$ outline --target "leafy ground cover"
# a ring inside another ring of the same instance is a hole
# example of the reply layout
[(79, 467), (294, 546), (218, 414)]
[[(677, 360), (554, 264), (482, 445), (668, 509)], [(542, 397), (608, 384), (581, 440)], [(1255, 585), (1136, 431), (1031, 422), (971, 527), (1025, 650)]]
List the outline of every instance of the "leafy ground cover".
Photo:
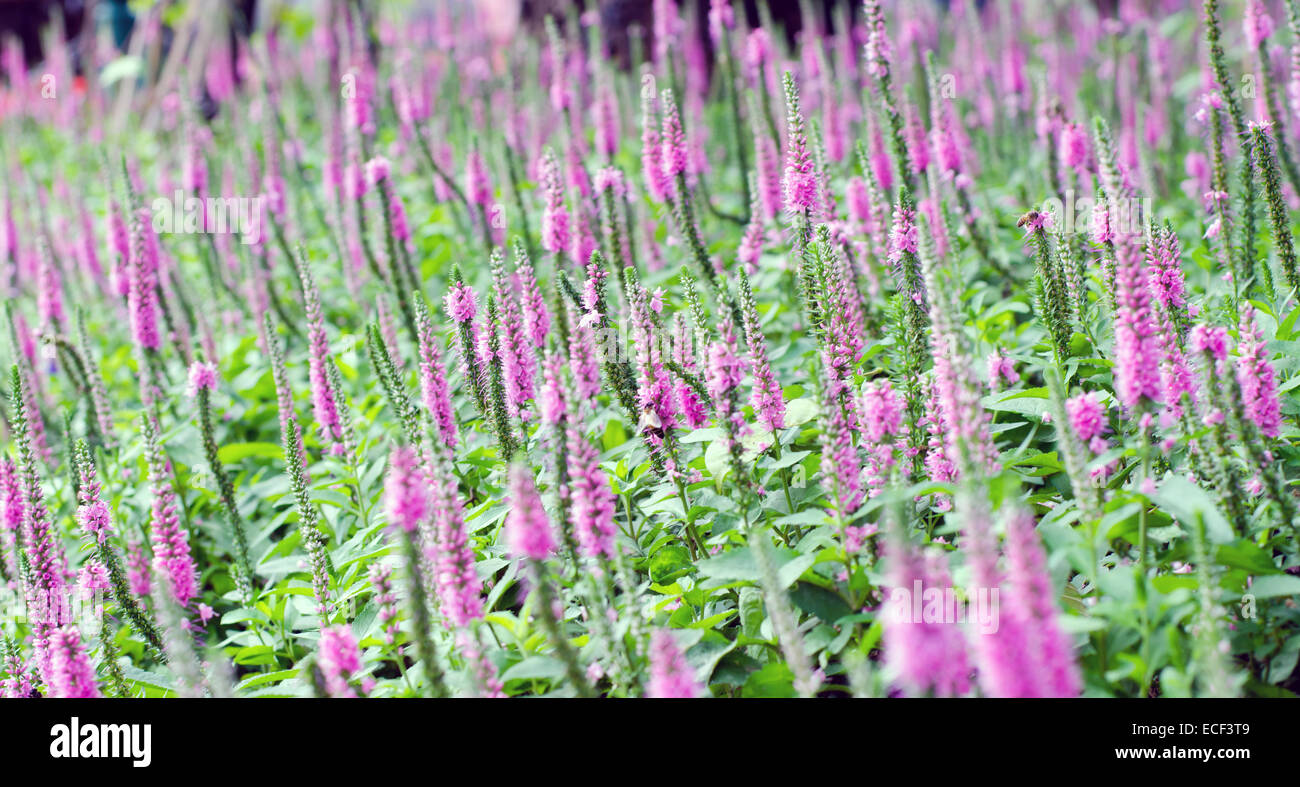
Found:
[(401, 4), (337, 3), (275, 8), (255, 33), (233, 36), (198, 4), (140, 4), (124, 53), (104, 33), (74, 48), (54, 37), (30, 70), (9, 41), (0, 93), (1, 239), (6, 305), (0, 552), (4, 696), (134, 696), (1291, 696), (1300, 684), (1297, 401), (1296, 129), (1300, 127), (1300, 13), (1288, 3), (1120, 3), (1116, 18), (1085, 4), (979, 3), (841, 5), (792, 32), (721, 0), (702, 5), (656, 1), (652, 26), (631, 36), (603, 27), (595, 10), (513, 27), (455, 2), (425, 13)]

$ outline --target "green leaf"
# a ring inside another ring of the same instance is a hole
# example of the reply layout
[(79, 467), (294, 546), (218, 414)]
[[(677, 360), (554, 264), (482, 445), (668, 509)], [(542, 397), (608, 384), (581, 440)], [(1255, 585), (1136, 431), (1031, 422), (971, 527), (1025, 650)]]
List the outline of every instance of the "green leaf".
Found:
[(563, 678), (565, 671), (564, 665), (560, 660), (547, 656), (536, 655), (526, 658), (508, 669), (501, 677), (503, 682), (524, 679), (553, 680), (557, 681)]
[[(801, 577), (806, 570), (816, 562), (816, 554), (804, 554), (796, 557), (781, 565), (777, 571), (778, 580), (782, 590), (787, 588)], [(779, 563), (780, 557), (774, 555), (774, 560)]]
[(1300, 577), (1284, 574), (1273, 574), (1273, 575), (1257, 577), (1252, 582), (1247, 592), (1258, 599), (1300, 595)]
[[(697, 563), (701, 576), (724, 584), (743, 581), (756, 583), (760, 581), (760, 574), (752, 552), (749, 547), (737, 547)], [(801, 555), (789, 549), (771, 546), (769, 555), (783, 589), (799, 578), (817, 560), (814, 554)]]
[(735, 649), (737, 644), (716, 631), (706, 631), (701, 640), (687, 650), (684, 655), (686, 660), (696, 671), (696, 679), (706, 686), (711, 682), (712, 675), (719, 661), (728, 653)]
[(1247, 692), (1247, 696), (1251, 696), (1269, 698), (1296, 698), (1297, 694), (1284, 688), (1263, 683), (1252, 676), (1247, 678), (1245, 686)]
[(234, 663), (240, 665), (252, 665), (275, 664), (276, 660), (274, 649), (269, 646), (257, 645), (242, 648), (235, 653)]
[(1026, 456), (1012, 461), (1006, 466), (1013, 467), (1027, 466), (1032, 467), (1041, 467), (1052, 473), (1063, 472), (1064, 468), (1056, 451), (1048, 453), (1039, 453)]
[(783, 663), (769, 663), (759, 670), (751, 674), (746, 680), (741, 692), (742, 698), (793, 698), (798, 696), (793, 687), (794, 675), (790, 668)]
[(1251, 574), (1277, 574), (1282, 572), (1274, 565), (1272, 557), (1253, 542), (1243, 538), (1231, 543), (1218, 546), (1214, 553), (1216, 562), (1226, 567), (1242, 569)]
[(176, 688), (172, 678), (166, 675), (141, 669), (131, 664), (122, 664), (123, 677), (138, 684), (168, 692), (175, 692)]
[(607, 424), (604, 432), (602, 436), (602, 446), (605, 451), (609, 451), (621, 445), (627, 441), (627, 434), (621, 421), (617, 419), (611, 419)]
[(651, 580), (657, 585), (667, 585), (679, 578), (694, 572), (696, 568), (692, 562), (688, 550), (684, 547), (676, 545), (667, 545), (658, 550), (651, 558), (648, 564), (648, 570)]
[(814, 400), (806, 398), (797, 398), (786, 403), (785, 424), (787, 428), (801, 425), (815, 418), (821, 409)]
[(739, 599), (740, 620), (743, 634), (756, 639), (761, 638), (761, 626), (765, 618), (765, 611), (761, 592), (757, 588), (745, 587), (740, 590)]
[(283, 670), (264, 673), (256, 673), (244, 680), (236, 686), (236, 690), (240, 691), (270, 684), (275, 684), (293, 677), (299, 673), (299, 669), (293, 669)]
[(992, 411), (1008, 412), (1039, 417), (1048, 409), (1049, 405), (1045, 388), (1035, 388), (1026, 390), (1013, 392), (1011, 394), (995, 393), (984, 397), (981, 402), (985, 408)]
[[(705, 464), (711, 476), (715, 478), (723, 478), (731, 468), (732, 460), (726, 440), (715, 440), (707, 444), (705, 452)], [(741, 463), (749, 467), (757, 458), (760, 451), (772, 443), (771, 431), (763, 430), (753, 430), (741, 440)]]
[(1088, 352), (1091, 346), (1087, 338), (1082, 334), (1076, 332), (1071, 336), (1070, 343), (1070, 354), (1073, 356), (1081, 356)]
[(715, 426), (697, 429), (686, 434), (679, 438), (679, 442), (683, 444), (690, 444), (704, 442), (712, 442), (718, 440), (725, 435), (723, 429)]
[(787, 451), (778, 459), (769, 458), (764, 460), (760, 465), (763, 469), (778, 470), (791, 466), (800, 462), (813, 452), (806, 450), (804, 451)]
[[(727, 610), (698, 621), (687, 622), (677, 628), (703, 629), (710, 630), (721, 627), (723, 623), (736, 614), (736, 610)], [(684, 606), (678, 609), (678, 611), (687, 610), (689, 614), (689, 609)]]
[(697, 563), (700, 574), (705, 577), (723, 582), (748, 581), (757, 582), (759, 578), (758, 569), (748, 547), (737, 547)]
[(843, 598), (834, 591), (806, 581), (799, 581), (790, 592), (791, 601), (804, 612), (814, 615), (826, 623), (831, 624), (851, 614), (853, 610)]
[(1235, 536), (1233, 529), (1217, 506), (1212, 496), (1199, 486), (1178, 475), (1170, 475), (1162, 482), (1152, 498), (1155, 503), (1181, 523), (1191, 527), (1197, 526), (1199, 516), (1203, 516), (1207, 540), (1213, 544), (1228, 544)]
[(267, 442), (246, 442), (223, 445), (218, 452), (218, 459), (223, 465), (234, 464), (247, 457), (279, 459), (283, 456), (283, 448), (279, 444)]
[(1276, 333), (1276, 339), (1281, 340), (1289, 340), (1293, 338), (1293, 332), (1297, 322), (1297, 318), (1300, 318), (1300, 306), (1291, 311), (1278, 327)]
[(826, 513), (820, 509), (815, 508), (779, 517), (772, 523), (778, 526), (797, 525), (819, 525), (824, 523), (827, 519)]
[(1011, 392), (1002, 397), (1000, 401), (1005, 402), (1016, 399), (1024, 398), (1041, 399), (1049, 399), (1049, 393), (1047, 387), (1034, 387)]
[(1059, 624), (1063, 632), (1070, 634), (1086, 633), (1106, 629), (1108, 624), (1105, 619), (1079, 615), (1063, 615), (1058, 617)]
[(1152, 586), (1159, 592), (1163, 594), (1168, 594), (1179, 588), (1194, 589), (1199, 586), (1199, 581), (1195, 575), (1163, 575), (1152, 578)]
[(730, 454), (722, 441), (716, 440), (707, 445), (704, 456), (705, 466), (712, 478), (719, 479), (724, 477), (730, 469)]

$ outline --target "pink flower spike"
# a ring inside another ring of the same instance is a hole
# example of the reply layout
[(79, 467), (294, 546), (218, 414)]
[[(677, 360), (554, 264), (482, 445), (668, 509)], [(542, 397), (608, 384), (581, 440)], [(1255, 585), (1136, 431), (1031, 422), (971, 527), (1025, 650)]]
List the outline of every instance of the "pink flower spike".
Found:
[(646, 692), (647, 697), (655, 699), (685, 699), (698, 698), (702, 692), (672, 633), (668, 630), (658, 629), (652, 634), (650, 648), (650, 677)]
[(343, 625), (322, 628), (317, 661), (323, 680), (326, 693), (332, 698), (354, 698), (358, 695), (349, 682), (353, 675), (361, 670), (363, 665), (358, 645), (349, 628)]
[(1072, 427), (1081, 441), (1088, 443), (1106, 430), (1106, 416), (1105, 409), (1100, 396), (1097, 392), (1088, 392), (1073, 397), (1066, 401), (1066, 410)]
[(1235, 370), (1247, 418), (1254, 423), (1266, 437), (1275, 437), (1279, 435), (1282, 422), (1275, 371), (1261, 331), (1254, 319), (1254, 308), (1247, 304), (1242, 310), (1240, 328), (1239, 355)]
[(456, 322), (461, 323), (473, 320), (477, 312), (476, 295), (470, 287), (462, 282), (451, 285), (444, 297), (444, 305), (448, 315)]
[(1244, 30), (1247, 42), (1252, 51), (1258, 49), (1261, 43), (1272, 35), (1274, 28), (1274, 23), (1272, 18), (1268, 13), (1262, 0), (1247, 0), (1243, 21)]
[(517, 556), (536, 561), (543, 561), (556, 549), (556, 542), (550, 521), (543, 507), (530, 468), (520, 463), (514, 463), (510, 466), (508, 499), (510, 505), (505, 525), (507, 540), (513, 553)]
[(558, 163), (553, 152), (548, 149), (542, 159), (540, 176), (546, 199), (542, 219), (542, 245), (550, 253), (563, 255), (568, 251), (571, 243), (570, 218), (565, 204), (564, 187)]
[(429, 491), (418, 466), (415, 450), (409, 446), (398, 446), (390, 453), (388, 475), (385, 483), (384, 500), (389, 526), (408, 533), (414, 533), (429, 512)]
[(81, 639), (80, 634), (75, 625), (69, 624), (51, 632), (49, 645), (51, 670), (48, 680), (49, 692), (52, 697), (67, 698), (97, 698), (101, 696), (96, 684), (94, 670)]
[(196, 361), (190, 366), (187, 392), (190, 397), (196, 397), (199, 390), (214, 390), (216, 386), (218, 377), (216, 365), (209, 362)]
[(1191, 340), (1193, 348), (1198, 352), (1207, 352), (1217, 361), (1222, 362), (1227, 358), (1228, 350), (1228, 334), (1226, 329), (1222, 327), (1197, 324), (1191, 332)]
[(663, 146), (662, 161), (664, 169), (663, 177), (670, 182), (677, 176), (686, 174), (688, 158), (687, 146), (677, 104), (671, 90), (664, 90), (662, 96), (664, 110), (661, 139)]

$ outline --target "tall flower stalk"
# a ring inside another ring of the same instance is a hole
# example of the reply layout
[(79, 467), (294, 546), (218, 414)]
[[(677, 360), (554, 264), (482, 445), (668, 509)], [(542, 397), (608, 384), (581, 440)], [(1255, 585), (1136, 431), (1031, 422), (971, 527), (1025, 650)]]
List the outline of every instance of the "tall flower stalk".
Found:
[(421, 397), (428, 417), (435, 426), (444, 445), (449, 449), (454, 449), (458, 442), (457, 422), (446, 377), (446, 371), (440, 347), (441, 342), (427, 304), (422, 295), (416, 294), (412, 299), (415, 305), (417, 323)]
[[(1248, 124), (1252, 148), (1257, 160), (1268, 209), (1269, 217), (1273, 232), (1273, 238), (1287, 285), (1293, 290), (1300, 289), (1300, 269), (1297, 265), (1296, 253), (1290, 226), (1290, 214), (1283, 197), (1276, 159), (1273, 152), (1272, 139), (1267, 132), (1269, 124), (1253, 123)], [(1259, 264), (1268, 265), (1265, 258)]]
[(13, 434), (18, 456), (17, 466), (23, 513), (22, 528), (26, 560), (30, 577), (27, 582), (27, 598), (37, 668), (48, 683), (51, 675), (51, 640), (55, 631), (71, 620), (67, 585), (64, 575), (66, 559), (53, 527), (52, 518), (46, 505), (26, 411), (28, 383), (16, 363), (11, 368), (11, 393)]
[(416, 649), (423, 671), (425, 692), (430, 696), (442, 697), (448, 694), (443, 671), (433, 638), (431, 618), (426, 600), (428, 595), (419, 540), (421, 524), (429, 514), (429, 492), (414, 450), (408, 446), (398, 446), (390, 454), (384, 496), (389, 532), (402, 551), (407, 584), (407, 600), (410, 608)]
[(556, 613), (556, 599), (546, 563), (556, 546), (553, 529), (536, 489), (531, 470), (516, 461), (510, 465), (508, 497), (512, 506), (505, 525), (507, 539), (512, 552), (526, 563), (534, 591), (535, 611), (559, 659), (564, 666), (566, 676), (574, 691), (581, 697), (593, 697), (594, 691), (564, 630), (564, 622)]
[(282, 351), (278, 339), (268, 323), (268, 340), (272, 343), (273, 369), (277, 378), (277, 387), (285, 390), (280, 402), (281, 436), (283, 456), (290, 479), (290, 485), (299, 519), (299, 534), (307, 556), (313, 594), (316, 602), (316, 611), (322, 625), (327, 624), (331, 612), (329, 583), (332, 566), (326, 549), (327, 537), (320, 527), (319, 513), (310, 499), (310, 477), (307, 467), (307, 459), (302, 440), (302, 435), (287, 382), (284, 378)]
[(141, 428), (144, 439), (150, 488), (152, 497), (149, 528), (156, 572), (167, 578), (167, 589), (175, 603), (185, 611), (193, 611), (193, 602), (200, 594), (198, 570), (191, 553), (189, 535), (177, 509), (177, 496), (172, 484), (171, 462), (164, 452), (159, 426), (153, 415), (147, 412), (141, 415)]
[(253, 591), (253, 574), (250, 562), (245, 524), (236, 502), (234, 484), (220, 459), (212, 414), (211, 394), (216, 388), (218, 374), (215, 364), (197, 360), (191, 367), (189, 380), (191, 396), (195, 399), (201, 437), (208, 469), (217, 486), (216, 490), (235, 548), (235, 563), (233, 577), (242, 597), (246, 600), (251, 600)]
[(1228, 72), (1222, 44), (1217, 0), (1204, 0), (1203, 8), (1206, 37), (1209, 48), (1209, 62), (1221, 96), (1226, 103), (1228, 111), (1239, 146), (1241, 160), (1239, 164), (1239, 178), (1243, 203), (1241, 217), (1239, 242), (1236, 246), (1241, 262), (1235, 267), (1239, 271), (1248, 270), (1254, 266), (1255, 250), (1255, 201), (1254, 176), (1256, 165), (1254, 145), (1255, 139), (1247, 125), (1247, 118), (1238, 94), (1234, 88), (1236, 84)]
[(133, 591), (125, 571), (115, 543), (116, 529), (113, 522), (113, 513), (107, 502), (101, 498), (101, 488), (97, 478), (94, 459), (86, 442), (79, 439), (74, 445), (74, 455), (79, 481), (76, 518), (86, 535), (90, 537), (92, 546), (101, 565), (105, 568), (109, 582), (109, 589), (120, 613), (129, 621), (134, 629), (154, 648), (156, 655), (163, 656), (164, 646), (156, 623)]
[(478, 307), (474, 291), (464, 281), (458, 265), (453, 270), (450, 284), (443, 300), (445, 311), (456, 327), (457, 334), (457, 348), (461, 358), (460, 370), (474, 402), (482, 415), (487, 416), (489, 412), (485, 374), (479, 348), (480, 342), (475, 319)]
[(336, 390), (328, 368), (334, 363), (325, 329), (321, 301), (305, 251), (299, 245), (295, 259), (297, 274), (302, 288), (307, 320), (309, 348), (309, 369), (314, 415), (322, 438), (332, 455), (345, 456), (352, 452), (349, 417), (340, 391)]

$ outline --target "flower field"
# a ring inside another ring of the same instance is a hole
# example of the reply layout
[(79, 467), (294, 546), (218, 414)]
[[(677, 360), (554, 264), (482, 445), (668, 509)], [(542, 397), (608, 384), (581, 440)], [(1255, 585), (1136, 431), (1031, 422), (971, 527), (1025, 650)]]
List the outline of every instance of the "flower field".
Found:
[[(1300, 316), (1294, 218), (1300, 194), (1300, 2), (1121, 0), (1118, 4), (1005, 2), (732, 3), (728, 0), (561, 4), (555, 15), (525, 15), (511, 2), (380, 3), (326, 0), (239, 11), (243, 4), (132, 3), (132, 27), (46, 28), (39, 58), (0, 33), (0, 283), (5, 291), (0, 486), (0, 697), (1288, 697), (1300, 692)], [(612, 22), (615, 5), (643, 8), (631, 27)]]

